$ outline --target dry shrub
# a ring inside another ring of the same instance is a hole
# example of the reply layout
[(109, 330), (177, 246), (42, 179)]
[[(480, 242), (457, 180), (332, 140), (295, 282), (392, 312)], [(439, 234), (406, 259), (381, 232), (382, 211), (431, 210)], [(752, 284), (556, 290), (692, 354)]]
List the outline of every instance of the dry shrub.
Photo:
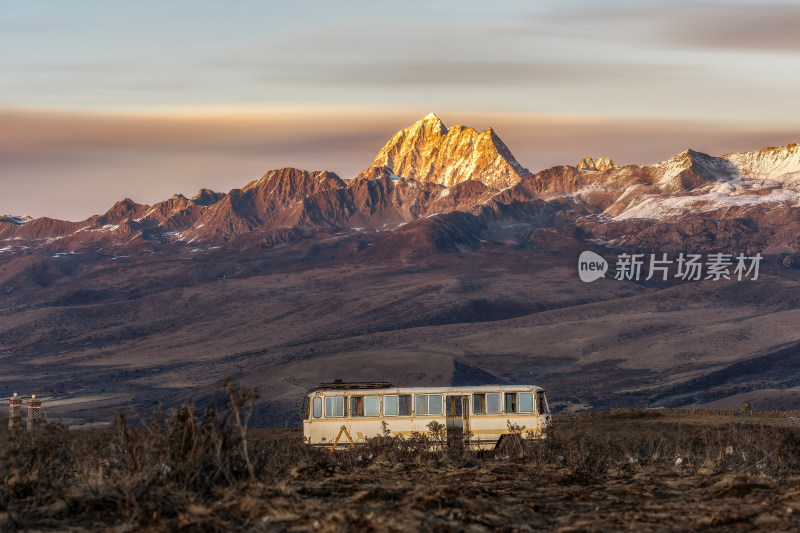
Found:
[(425, 434), (417, 433), (408, 436), (391, 434), (385, 423), (382, 434), (369, 438), (354, 448), (344, 447), (337, 448), (332, 454), (328, 452), (329, 448), (320, 448), (328, 454), (317, 458), (325, 463), (327, 468), (334, 465), (345, 471), (366, 467), (373, 468), (409, 469), (426, 468), (457, 468), (473, 464), (479, 453), (463, 439), (463, 433), (453, 428), (446, 428), (443, 424), (433, 421), (428, 426), (428, 430)]
[(112, 431), (72, 431), (51, 423), (36, 431), (15, 430), (4, 433), (0, 458), (0, 474), (4, 482), (0, 492), (0, 502), (7, 509), (2, 529), (22, 529), (36, 527), (57, 527), (66, 516), (74, 517), (77, 524), (88, 528), (101, 523), (153, 527), (170, 519), (184, 520), (189, 509), (198, 514), (197, 500), (214, 500), (227, 490), (254, 480), (255, 474), (247, 443), (247, 420), (256, 396), (254, 390), (246, 390), (227, 381), (223, 383), (229, 399), (228, 412), (222, 415), (210, 407), (199, 417), (190, 402), (171, 410), (167, 415), (156, 409), (149, 427), (130, 427), (123, 413), (117, 412)]
[[(757, 423), (735, 423), (734, 412), (725, 413), (731, 417), (731, 423), (711, 428), (697, 423), (681, 423), (682, 418), (709, 416), (705, 411), (692, 409), (688, 410), (663, 410), (654, 416), (653, 409), (636, 413), (631, 410), (617, 410), (609, 412), (573, 415), (567, 430), (559, 430), (559, 424), (566, 416), (556, 417), (554, 433), (545, 441), (528, 440), (530, 455), (540, 466), (559, 466), (588, 480), (596, 480), (610, 474), (627, 475), (637, 472), (672, 470), (677, 474), (696, 473), (701, 470), (708, 474), (732, 471), (757, 475), (780, 476), (800, 471), (800, 427)], [(620, 424), (625, 418), (664, 418), (646, 423), (632, 431), (630, 423)]]
[[(359, 446), (335, 451), (306, 446), (299, 430), (248, 430), (247, 423), (256, 393), (227, 381), (223, 384), (229, 399), (226, 412), (208, 408), (199, 413), (190, 402), (165, 413), (157, 409), (148, 425), (131, 426), (120, 412), (112, 430), (72, 431), (50, 424), (37, 431), (18, 430), (3, 432), (0, 443), (0, 526), (1, 530), (86, 528), (90, 529), (171, 530), (179, 529), (246, 530), (301, 520), (308, 497), (337, 498), (324, 483), (328, 479), (360, 479), (398, 470), (482, 472), (521, 472), (538, 483), (589, 484), (642, 475), (719, 475), (724, 479), (712, 488), (721, 494), (734, 494), (800, 472), (800, 427), (788, 420), (769, 423), (727, 414), (729, 421), (714, 425), (703, 425), (704, 412), (689, 410), (620, 410), (555, 417), (555, 428), (545, 439), (535, 438), (524, 427), (509, 425), (507, 435), (497, 449), (485, 452), (474, 449), (458, 434), (440, 424), (430, 424), (427, 435), (391, 436), (389, 430)], [(423, 510), (456, 497), (433, 487), (411, 506)]]

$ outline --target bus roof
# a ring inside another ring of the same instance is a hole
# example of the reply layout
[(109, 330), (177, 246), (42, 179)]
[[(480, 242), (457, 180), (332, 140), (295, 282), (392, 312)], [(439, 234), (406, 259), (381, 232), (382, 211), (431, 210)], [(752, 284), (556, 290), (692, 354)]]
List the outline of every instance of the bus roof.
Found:
[(384, 394), (453, 394), (476, 393), (505, 392), (537, 392), (545, 390), (538, 386), (525, 384), (513, 385), (494, 385), (439, 387), (389, 387), (381, 388), (347, 387), (338, 384), (334, 387), (318, 387), (308, 391), (308, 395), (323, 393), (330, 395), (350, 395), (354, 393), (361, 395)]

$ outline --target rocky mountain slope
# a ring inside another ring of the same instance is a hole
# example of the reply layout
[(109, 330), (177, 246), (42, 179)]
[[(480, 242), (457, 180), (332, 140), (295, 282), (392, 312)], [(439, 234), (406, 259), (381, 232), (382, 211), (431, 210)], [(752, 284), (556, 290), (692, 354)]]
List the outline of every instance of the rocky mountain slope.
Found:
[[(150, 207), (125, 198), (103, 214), (78, 222), (8, 216), (0, 217), (0, 252), (104, 253), (112, 256), (146, 250), (154, 243), (196, 247), (234, 243), (238, 246), (270, 247), (313, 237), (315, 233), (359, 229), (392, 231), (410, 223), (456, 211), (472, 214), (483, 229), (479, 238), (525, 239), (522, 231), (501, 231), (513, 220), (529, 229), (537, 227), (529, 222), (530, 202), (544, 201), (561, 214), (550, 223), (556, 226), (575, 225), (610, 244), (674, 248), (698, 243), (692, 227), (709, 237), (702, 243), (715, 249), (726, 243), (748, 249), (762, 248), (791, 253), (800, 252), (800, 243), (795, 236), (796, 208), (800, 200), (800, 149), (797, 144), (715, 157), (689, 149), (655, 165), (620, 167), (609, 158), (585, 158), (576, 166), (555, 167), (532, 174), (520, 166), (491, 128), (481, 133), (458, 124), (448, 130), (433, 113), (395, 134), (378, 153), (372, 166), (348, 181), (328, 171), (311, 172), (289, 168), (274, 170), (239, 189), (223, 194), (205, 189), (189, 200), (180, 194)], [(639, 229), (644, 219), (682, 228), (645, 237)], [(735, 226), (740, 229), (720, 240), (719, 232)]]

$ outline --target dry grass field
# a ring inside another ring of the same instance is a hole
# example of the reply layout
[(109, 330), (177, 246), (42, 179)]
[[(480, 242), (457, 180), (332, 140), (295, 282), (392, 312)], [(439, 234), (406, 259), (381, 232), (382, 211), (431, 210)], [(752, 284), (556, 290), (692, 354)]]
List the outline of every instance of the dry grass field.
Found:
[(88, 531), (369, 531), (647, 531), (716, 529), (720, 531), (797, 530), (800, 526), (800, 427), (794, 413), (762, 412), (746, 417), (732, 411), (633, 409), (556, 415), (553, 433), (544, 441), (521, 438), (489, 453), (448, 445), (439, 434), (401, 438), (378, 437), (358, 448), (334, 452), (304, 446), (299, 430), (247, 430), (246, 423), (254, 398), (251, 390), (227, 383), (228, 407), (204, 411), (189, 404), (166, 413), (156, 413), (149, 424), (126, 422), (121, 415), (111, 430), (70, 430), (49, 425), (35, 431), (16, 430), (0, 432), (0, 528), (4, 531), (31, 530)]

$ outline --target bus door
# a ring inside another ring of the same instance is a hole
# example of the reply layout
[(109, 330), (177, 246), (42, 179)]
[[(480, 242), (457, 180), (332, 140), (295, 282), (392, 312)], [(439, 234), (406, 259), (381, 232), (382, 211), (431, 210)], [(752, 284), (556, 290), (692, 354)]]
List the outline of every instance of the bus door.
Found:
[(462, 438), (469, 432), (469, 395), (446, 395), (446, 424), (448, 436), (453, 436), (457, 435)]
[(446, 426), (448, 430), (455, 428), (463, 428), (463, 418), (462, 414), (463, 412), (462, 399), (461, 395), (446, 395)]
[(470, 429), (470, 395), (461, 395), (462, 417), (462, 430), (465, 436), (469, 439)]

